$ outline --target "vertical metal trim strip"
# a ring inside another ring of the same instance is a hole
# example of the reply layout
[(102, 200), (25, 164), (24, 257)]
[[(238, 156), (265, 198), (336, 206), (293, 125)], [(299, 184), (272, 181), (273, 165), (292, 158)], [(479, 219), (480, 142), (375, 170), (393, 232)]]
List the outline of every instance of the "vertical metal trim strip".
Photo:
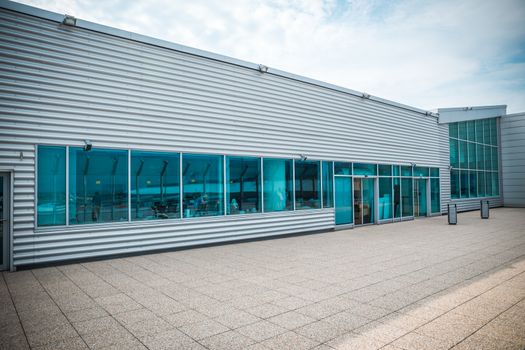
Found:
[(184, 215), (183, 206), (183, 160), (183, 156), (182, 152), (179, 152), (179, 207), (180, 219), (184, 218), (183, 213)]
[(223, 167), (223, 214), (221, 215), (226, 216), (227, 214), (227, 196), (226, 192), (227, 188), (226, 181), (226, 155), (222, 155)]
[(128, 178), (128, 203), (128, 222), (131, 222), (131, 149), (128, 149), (128, 174), (127, 172)]
[(292, 159), (292, 197), (292, 202), (293, 206), (292, 207), (294, 212), (296, 209), (296, 193), (295, 177), (295, 159)]
[[(35, 154), (34, 156), (35, 160), (34, 169), (34, 200), (34, 223), (33, 227), (36, 228), (38, 227), (38, 149), (39, 147), (36, 143), (34, 149)], [(66, 203), (66, 207), (67, 209), (67, 205)]]
[(260, 200), (259, 198), (261, 205), (261, 213), (263, 213), (265, 212), (264, 207), (264, 159), (262, 156), (260, 159), (260, 173), (261, 189)]
[(70, 225), (69, 221), (70, 203), (70, 189), (69, 182), (70, 170), (69, 172), (70, 167), (69, 162), (70, 164), (70, 147), (66, 145), (66, 170), (65, 168), (66, 176), (66, 226)]

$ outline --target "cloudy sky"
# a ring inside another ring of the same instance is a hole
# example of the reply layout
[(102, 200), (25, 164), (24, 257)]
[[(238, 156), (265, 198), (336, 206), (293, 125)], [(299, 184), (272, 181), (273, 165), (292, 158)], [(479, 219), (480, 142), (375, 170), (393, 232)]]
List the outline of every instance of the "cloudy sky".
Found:
[(108, 0), (18, 0), (20, 2), (87, 20), (209, 51), (269, 66), (425, 109), (443, 107), (508, 104), (508, 113), (525, 112), (525, 0), (454, 0), (424, 1), (402, 0), (397, 1), (325, 0)]

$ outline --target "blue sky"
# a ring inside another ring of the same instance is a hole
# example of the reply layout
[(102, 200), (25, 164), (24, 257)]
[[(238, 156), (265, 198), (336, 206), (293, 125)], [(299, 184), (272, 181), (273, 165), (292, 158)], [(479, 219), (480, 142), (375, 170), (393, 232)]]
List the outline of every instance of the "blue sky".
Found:
[(265, 65), (425, 109), (443, 107), (508, 104), (508, 113), (525, 112), (525, 0), (486, 1), (482, 0), (400, 1), (322, 0), (317, 1), (281, 0), (98, 0), (24, 0), (19, 2), (88, 20)]

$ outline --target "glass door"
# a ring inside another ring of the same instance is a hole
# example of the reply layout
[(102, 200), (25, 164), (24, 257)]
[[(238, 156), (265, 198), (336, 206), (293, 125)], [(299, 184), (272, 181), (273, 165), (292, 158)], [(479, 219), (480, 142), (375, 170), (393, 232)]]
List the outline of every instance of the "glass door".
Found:
[(359, 225), (370, 224), (375, 222), (375, 178), (354, 178), (354, 219), (355, 225)]
[(427, 203), (427, 184), (428, 180), (419, 178), (420, 179), (415, 179), (414, 184), (414, 216), (427, 216), (428, 212)]
[(335, 221), (336, 225), (350, 224), (353, 222), (352, 199), (352, 177), (336, 176), (335, 179)]
[(5, 270), (8, 266), (8, 260), (7, 262), (8, 253), (7, 248), (8, 250), (9, 216), (9, 178), (7, 173), (0, 173), (0, 270)]

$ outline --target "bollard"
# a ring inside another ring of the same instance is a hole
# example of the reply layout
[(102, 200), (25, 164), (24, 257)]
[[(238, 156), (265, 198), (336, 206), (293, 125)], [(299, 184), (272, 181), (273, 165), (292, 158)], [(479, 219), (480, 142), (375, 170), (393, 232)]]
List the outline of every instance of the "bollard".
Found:
[(457, 223), (457, 205), (455, 204), (449, 204), (447, 205), (448, 211), (448, 224), (452, 225), (456, 225)]
[(489, 201), (487, 200), (481, 200), (480, 210), (481, 218), (484, 219), (488, 219), (489, 217)]

